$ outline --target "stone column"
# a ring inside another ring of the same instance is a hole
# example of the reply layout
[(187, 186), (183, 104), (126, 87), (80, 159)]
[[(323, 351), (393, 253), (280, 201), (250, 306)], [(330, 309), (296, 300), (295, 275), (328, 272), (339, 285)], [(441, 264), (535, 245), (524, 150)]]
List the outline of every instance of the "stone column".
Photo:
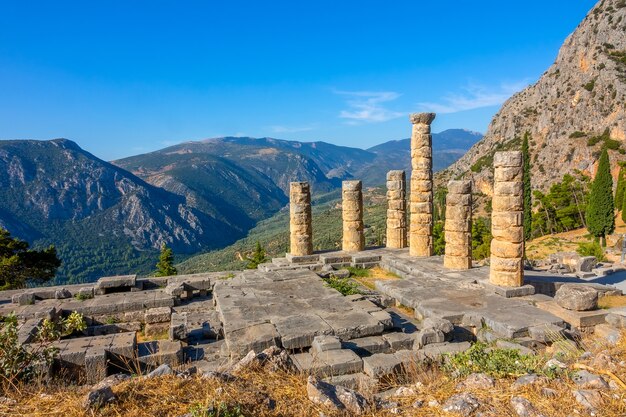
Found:
[(392, 170), (387, 173), (387, 200), (388, 204), (386, 226), (386, 247), (399, 249), (407, 247), (407, 232), (406, 209), (406, 178), (404, 170)]
[(363, 218), (362, 181), (343, 181), (342, 186), (342, 207), (343, 229), (342, 249), (347, 252), (364, 251), (365, 244)]
[(508, 152), (496, 152), (494, 156), (494, 181), (492, 205), (492, 231), (493, 239), (491, 243), (490, 283), (497, 286), (510, 287), (519, 287), (523, 285), (523, 263), (524, 245), (523, 222), (523, 182), (522, 153), (518, 150)]
[(471, 229), (472, 221), (472, 206), (471, 181), (450, 181), (448, 184), (448, 192), (446, 198), (445, 239), (446, 244), (445, 248), (444, 267), (452, 269), (470, 269), (472, 265)]
[(312, 233), (312, 221), (311, 206), (310, 187), (308, 182), (290, 182), (290, 254), (293, 256), (306, 256), (313, 254)]
[(415, 113), (408, 116), (412, 124), (411, 147), (411, 161), (412, 167), (410, 185), (410, 235), (409, 239), (410, 255), (415, 256), (433, 256), (433, 240), (432, 236), (433, 218), (432, 149), (432, 138), (430, 132), (430, 125), (435, 117), (435, 113)]

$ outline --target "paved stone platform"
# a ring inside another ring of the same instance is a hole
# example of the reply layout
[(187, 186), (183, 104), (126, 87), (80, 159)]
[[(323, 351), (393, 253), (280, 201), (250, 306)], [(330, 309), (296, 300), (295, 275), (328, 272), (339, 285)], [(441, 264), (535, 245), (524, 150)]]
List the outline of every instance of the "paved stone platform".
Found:
[(385, 323), (391, 324), (391, 316), (372, 304), (365, 304), (351, 301), (333, 289), (326, 286), (319, 276), (309, 270), (285, 270), (265, 272), (258, 270), (246, 271), (231, 279), (216, 282), (213, 292), (217, 310), (224, 327), (224, 337), (233, 358), (243, 356), (250, 350), (262, 350), (271, 346), (281, 346), (287, 349), (298, 349), (310, 347), (316, 335), (335, 335), (344, 340), (382, 334), (385, 328)]

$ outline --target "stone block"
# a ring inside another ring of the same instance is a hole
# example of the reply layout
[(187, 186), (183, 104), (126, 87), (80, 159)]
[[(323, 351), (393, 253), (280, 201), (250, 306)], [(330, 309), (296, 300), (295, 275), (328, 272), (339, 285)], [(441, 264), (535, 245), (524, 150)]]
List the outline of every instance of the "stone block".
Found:
[(376, 388), (378, 381), (362, 372), (352, 374), (333, 376), (323, 380), (328, 383), (357, 391), (361, 393), (366, 393), (373, 392)]
[(523, 159), (521, 151), (501, 151), (494, 154), (493, 162), (493, 166), (497, 168), (500, 167), (521, 167)]
[(366, 337), (349, 340), (343, 343), (344, 348), (352, 350), (361, 356), (364, 356), (379, 353), (389, 353), (391, 349), (389, 345), (386, 341), (382, 336), (369, 336)]
[(356, 353), (348, 349), (342, 349), (338, 350), (329, 350), (321, 352), (315, 357), (320, 360), (328, 366), (329, 370), (329, 375), (340, 375), (359, 372), (363, 371), (363, 361)]
[(415, 334), (410, 334), (398, 332), (383, 334), (383, 339), (389, 344), (391, 351), (405, 350), (409, 350), (413, 349), (415, 338)]
[(283, 317), (274, 318), (272, 321), (280, 337), (282, 346), (286, 349), (296, 349), (308, 347), (312, 345), (314, 338), (320, 335), (324, 335), (331, 334), (333, 330), (325, 321), (315, 314), (306, 313), (299, 315), (290, 315)]
[(594, 310), (598, 308), (598, 291), (592, 287), (578, 284), (571, 284), (567, 283), (560, 286), (555, 295), (555, 300), (560, 306), (569, 310), (584, 311)]
[(170, 325), (170, 321), (166, 322), (160, 322), (146, 323), (144, 329), (144, 335), (147, 337), (151, 337), (160, 336), (165, 334), (169, 335)]
[(330, 350), (337, 350), (342, 348), (341, 340), (338, 337), (330, 335), (321, 335), (315, 337), (312, 343), (311, 348), (311, 353), (315, 354)]
[(397, 373), (402, 369), (402, 361), (394, 354), (389, 354), (382, 353), (378, 354), (375, 354), (371, 356), (363, 358), (363, 372), (372, 378), (378, 379), (391, 377)]
[(169, 331), (169, 340), (186, 340), (187, 336), (187, 313), (171, 313), (171, 319)]
[(165, 322), (169, 323), (171, 318), (171, 307), (160, 307), (158, 308), (154, 308), (146, 310), (144, 314), (144, 322), (147, 323), (165, 323)]
[(243, 357), (250, 351), (260, 352), (267, 348), (279, 345), (280, 336), (276, 330), (275, 326), (270, 323), (263, 323), (246, 327), (230, 332), (225, 332), (225, 339), (232, 359), (238, 359)]
[(12, 302), (13, 304), (17, 304), (21, 306), (27, 305), (31, 305), (35, 304), (35, 296), (33, 293), (29, 292), (22, 292), (12, 296)]
[(439, 330), (430, 328), (426, 328), (419, 331), (416, 336), (416, 340), (414, 346), (416, 348), (421, 348), (425, 346), (430, 344), (441, 343), (445, 341), (445, 336), (443, 332)]

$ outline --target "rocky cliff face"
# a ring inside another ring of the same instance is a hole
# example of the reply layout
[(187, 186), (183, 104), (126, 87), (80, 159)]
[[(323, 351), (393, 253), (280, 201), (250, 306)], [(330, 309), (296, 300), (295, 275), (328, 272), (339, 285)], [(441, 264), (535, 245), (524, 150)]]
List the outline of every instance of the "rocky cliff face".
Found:
[(611, 160), (615, 168), (618, 160), (624, 159), (626, 136), (626, 2), (622, 0), (603, 0), (596, 5), (563, 44), (554, 63), (537, 82), (507, 100), (493, 119), (483, 139), (475, 145), (460, 159), (437, 177), (439, 182), (460, 177), (472, 178), (477, 188), (491, 196), (492, 170), (491, 164), (495, 150), (519, 149), (520, 143), (518, 139), (527, 131), (531, 133), (530, 151), (533, 174), (533, 187), (546, 188), (554, 181), (577, 169), (593, 176), (600, 148), (606, 145), (611, 149)]

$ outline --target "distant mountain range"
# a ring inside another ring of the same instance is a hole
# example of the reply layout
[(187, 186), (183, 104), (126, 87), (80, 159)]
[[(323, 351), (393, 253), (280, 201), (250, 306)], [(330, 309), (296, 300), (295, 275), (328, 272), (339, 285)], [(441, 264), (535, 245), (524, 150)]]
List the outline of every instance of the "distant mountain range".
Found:
[[(160, 245), (170, 245), (179, 258), (225, 246), (244, 236), (260, 220), (270, 217), (288, 203), (288, 188), (291, 181), (309, 181), (315, 194), (319, 196), (337, 189), (343, 179), (358, 178), (371, 186), (384, 184), (386, 172), (391, 169), (408, 169), (410, 165), (409, 140), (391, 141), (367, 150), (338, 146), (323, 142), (308, 143), (267, 138), (244, 138), (226, 137), (183, 143), (154, 152), (122, 159), (108, 163), (83, 150), (74, 142), (64, 139), (47, 141), (19, 140), (0, 141), (0, 224), (13, 234), (38, 246), (56, 244), (63, 262), (57, 282), (83, 282), (105, 275), (131, 272), (148, 273), (153, 269)], [(433, 136), (435, 169), (441, 169), (461, 156), (482, 135), (455, 128)]]

